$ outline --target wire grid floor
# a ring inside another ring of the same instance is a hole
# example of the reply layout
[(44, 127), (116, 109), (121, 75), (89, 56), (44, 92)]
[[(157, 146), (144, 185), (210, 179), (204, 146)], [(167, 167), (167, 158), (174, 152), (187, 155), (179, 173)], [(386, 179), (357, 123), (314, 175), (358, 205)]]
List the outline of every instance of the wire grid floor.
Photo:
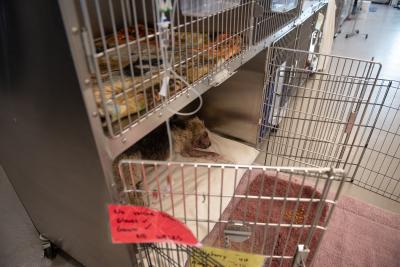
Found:
[(295, 19), (300, 15), (302, 8), (302, 2), (304, 1), (298, 0), (297, 5), (292, 9), (285, 12), (275, 12), (272, 8), (272, 3), (275, 1), (269, 0), (255, 1), (254, 14), (254, 43), (260, 42), (273, 34)]

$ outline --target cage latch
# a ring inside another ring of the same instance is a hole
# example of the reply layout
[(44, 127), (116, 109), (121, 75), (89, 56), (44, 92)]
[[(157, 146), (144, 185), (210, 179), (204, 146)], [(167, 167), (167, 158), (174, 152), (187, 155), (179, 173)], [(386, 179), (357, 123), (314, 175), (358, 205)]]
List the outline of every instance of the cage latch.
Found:
[(304, 267), (306, 266), (305, 263), (307, 259), (308, 253), (309, 255), (310, 250), (303, 245), (304, 244), (299, 244), (297, 247), (296, 253), (294, 258), (292, 266), (295, 267)]
[(89, 70), (90, 73), (93, 74), (95, 73), (95, 68), (93, 60), (93, 53), (91, 52), (90, 45), (89, 36), (87, 31), (85, 30), (87, 29), (82, 28), (81, 33), (84, 50), (87, 58)]
[(250, 225), (246, 224), (248, 223), (238, 222), (233, 221), (228, 223), (224, 230), (225, 243), (225, 247), (230, 247), (230, 243), (231, 241), (236, 242), (243, 242), (249, 239), (251, 235), (251, 230)]

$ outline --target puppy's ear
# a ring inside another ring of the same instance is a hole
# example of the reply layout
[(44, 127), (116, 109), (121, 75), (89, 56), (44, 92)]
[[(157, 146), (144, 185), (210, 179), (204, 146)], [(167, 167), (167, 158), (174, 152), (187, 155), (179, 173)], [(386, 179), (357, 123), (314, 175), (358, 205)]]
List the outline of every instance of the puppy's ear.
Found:
[(171, 117), (170, 121), (171, 127), (175, 127), (178, 128), (183, 129), (187, 127), (187, 121), (179, 116), (175, 114), (173, 117)]
[(179, 120), (178, 116), (179, 115), (175, 114), (170, 118), (170, 122), (172, 123), (178, 120)]

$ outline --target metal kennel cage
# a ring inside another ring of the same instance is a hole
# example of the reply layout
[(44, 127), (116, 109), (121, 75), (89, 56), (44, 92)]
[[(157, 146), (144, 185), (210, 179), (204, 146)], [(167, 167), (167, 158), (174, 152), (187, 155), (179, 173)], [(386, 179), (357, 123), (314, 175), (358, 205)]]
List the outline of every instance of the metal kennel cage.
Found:
[[(372, 61), (366, 61), (282, 48), (270, 48), (267, 58), (265, 89), (265, 95), (261, 117), (258, 139), (258, 146), (266, 151), (266, 165), (281, 165), (332, 166), (341, 167), (346, 166), (349, 162), (348, 158), (353, 149), (361, 150), (365, 147), (357, 138), (360, 131), (371, 129), (366, 112), (371, 100), (373, 90), (382, 65)], [(289, 87), (287, 95), (289, 99), (287, 107), (273, 110), (274, 104), (268, 96), (273, 95), (277, 87)], [(317, 57), (319, 71), (314, 73), (307, 68), (307, 60), (310, 55)], [(297, 66), (289, 65), (282, 68), (282, 59), (303, 59)]]
[[(324, 26), (326, 13), (327, 11), (327, 5), (311, 16), (303, 23), (298, 27), (298, 33), (299, 39), (297, 44), (296, 49), (306, 51), (315, 52), (319, 52), (319, 47), (322, 36), (322, 31)], [(279, 47), (285, 47), (284, 45)]]
[[(275, 166), (312, 166), (317, 167), (332, 166), (344, 169), (348, 180), (353, 182), (357, 185), (377, 193), (395, 201), (399, 201), (400, 192), (399, 187), (398, 164), (398, 112), (399, 104), (397, 98), (399, 82), (378, 79), (381, 65), (373, 61), (366, 61), (274, 47), (269, 50), (267, 58), (264, 104), (261, 114), (258, 141), (259, 148), (265, 152), (265, 164)], [(307, 67), (307, 60), (313, 56), (317, 61), (318, 71), (312, 73)], [(282, 67), (282, 61), (291, 62), (292, 58), (298, 61), (296, 66), (288, 64)], [(282, 99), (288, 99), (286, 106), (277, 104)], [(284, 94), (279, 97), (269, 97), (277, 94)]]
[[(179, 219), (187, 225), (203, 245), (229, 249), (247, 253), (265, 256), (264, 266), (303, 266), (311, 262), (326, 229), (344, 180), (343, 171), (338, 169), (299, 167), (272, 167), (201, 163), (144, 161), (122, 160), (119, 165), (124, 195), (122, 201), (133, 204), (139, 204), (165, 212)], [(224, 266), (215, 258), (204, 252), (200, 248), (167, 244), (144, 244), (138, 246), (138, 255), (137, 260), (139, 266)], [(304, 250), (297, 250), (302, 246)]]
[[(297, 27), (284, 36), (273, 43), (270, 47), (284, 47), (290, 49), (296, 49), (299, 43), (306, 43), (311, 41), (311, 34), (307, 35), (303, 35), (299, 34), (304, 25), (302, 24)], [(289, 86), (276, 86), (275, 91), (270, 91), (267, 98), (275, 106), (270, 109), (274, 112), (287, 109), (289, 97), (292, 93), (293, 88)], [(288, 66), (297, 66), (299, 59), (294, 57), (287, 57), (283, 56), (276, 59), (276, 65), (283, 70)], [(287, 79), (286, 75), (282, 70), (279, 74), (278, 80)], [(278, 113), (273, 115), (278, 116)], [(283, 83), (278, 81), (281, 85)], [(309, 20), (307, 20), (303, 23), (305, 23)]]
[[(7, 57), (1, 63), (8, 79), (2, 82), (0, 116), (4, 127), (0, 153), (1, 164), (38, 231), (46, 237), (49, 246), (60, 248), (83, 264), (89, 266), (131, 266), (134, 251), (130, 245), (114, 246), (106, 234), (109, 230), (104, 204), (118, 201), (114, 198), (115, 186), (113, 164), (115, 158), (145, 135), (169, 118), (173, 113), (162, 107), (158, 108), (159, 82), (163, 67), (159, 59), (151, 57), (161, 52), (160, 39), (165, 40), (165, 32), (157, 22), (161, 8), (156, 6), (157, 1), (68, 0), (31, 2), (16, 0), (5, 2), (4, 22), (1, 26)], [(208, 90), (219, 73), (223, 72), (220, 81), (256, 55), (281, 35), (274, 35), (261, 45), (249, 47), (254, 24), (248, 21), (254, 1), (236, 1), (223, 11), (200, 17), (184, 15), (179, 0), (175, 21), (166, 16), (175, 28), (176, 35), (169, 32), (170, 41), (175, 40), (175, 48), (181, 46), (175, 61), (177, 74), (192, 74), (193, 82), (188, 83), (201, 93)], [(175, 78), (171, 81), (173, 89), (167, 88), (165, 101), (160, 104), (175, 110), (180, 110), (198, 96), (174, 85), (183, 82)], [(288, 23), (280, 34), (284, 35), (294, 25), (300, 24), (317, 9), (311, 8), (304, 11), (299, 18)], [(187, 71), (194, 64), (206, 62), (205, 56), (214, 54), (221, 59), (213, 66), (214, 57), (210, 56), (209, 68)], [(195, 41), (203, 31), (211, 34), (208, 44)], [(264, 76), (264, 55), (260, 70), (260, 86)], [(21, 53), (15, 51), (29, 43), (30, 48)], [(236, 37), (240, 38), (240, 51), (232, 56), (237, 49)], [(182, 38), (183, 33), (192, 33), (189, 38)], [(15, 69), (17, 65), (23, 68), (22, 72)], [(20, 168), (21, 161), (26, 162), (24, 168)], [(255, 128), (256, 122), (250, 121)]]
[[(305, 69), (311, 71), (315, 71), (316, 57), (312, 54), (304, 53), (289, 57), (284, 53), (277, 53), (274, 59), (274, 65), (276, 65), (279, 70), (275, 78), (274, 89), (269, 91), (267, 98), (270, 103), (274, 105), (271, 109), (272, 112), (270, 120), (278, 120), (272, 124), (279, 124), (279, 120), (281, 120), (279, 113), (288, 109), (287, 107), (290, 96), (294, 95), (297, 89), (295, 86), (290, 86), (286, 81), (292, 79), (290, 72), (285, 71), (286, 68), (295, 69), (301, 66)], [(273, 43), (270, 47), (283, 47), (286, 49), (294, 49), (315, 52), (319, 49), (319, 42), (321, 37), (324, 20), (324, 15), (326, 12), (326, 6), (319, 11), (320, 12), (315, 13), (306, 20), (284, 36)], [(308, 79), (301, 79), (298, 86), (302, 86)], [(265, 132), (260, 133), (264, 134)]]
[[(322, 31), (324, 25), (327, 8), (327, 6), (324, 6), (314, 13), (303, 22), (295, 28), (285, 35), (278, 39), (272, 43), (271, 47), (282, 47), (288, 49), (295, 49), (305, 51), (314, 52), (318, 52), (321, 39)], [(297, 66), (298, 62), (305, 62), (308, 60), (301, 58), (308, 55), (299, 55), (296, 57), (290, 57), (292, 62), (288, 62), (288, 66), (289, 65)], [(289, 59), (282, 57), (281, 63)]]
[(107, 134), (113, 137), (117, 136), (139, 122), (166, 102), (171, 101), (177, 96), (187, 91), (188, 87), (225, 68), (227, 62), (238, 56), (249, 47), (251, 29), (252, 1), (202, 1), (203, 6), (191, 0), (173, 1), (169, 5), (159, 1), (128, 1), (82, 0), (76, 7), (84, 26), (82, 31), (90, 73), (93, 77), (90, 81), (98, 108)]
[[(261, 0), (255, 2), (254, 19), (254, 42), (257, 43), (262, 41), (266, 38), (272, 35), (290, 22), (297, 18), (300, 14), (302, 10), (302, 0), (279, 1), (273, 0)], [(283, 8), (279, 9), (273, 9), (274, 5), (279, 5)]]
[[(293, 49), (295, 49), (299, 37), (298, 34), (298, 28), (300, 27), (296, 27), (280, 38), (273, 42), (271, 46), (274, 47), (283, 47)], [(309, 39), (306, 37), (305, 35), (305, 39)]]
[[(164, 5), (165, 1), (122, 0), (118, 1), (104, 0), (85, 0), (73, 1), (59, 0), (60, 9), (88, 114), (98, 142), (105, 146), (107, 152), (113, 160), (120, 154), (212, 87), (218, 86), (235, 74), (237, 69), (258, 55), (267, 47), (326, 5), (326, 1), (317, 1), (303, 9), (300, 16), (279, 25), (283, 25), (272, 35), (264, 35), (264, 41), (254, 42), (256, 31), (255, 12), (260, 9), (257, 1), (239, 1), (235, 0), (213, 1), (202, 1), (203, 5), (197, 5), (198, 1), (183, 0), (173, 1), (171, 5)], [(281, 12), (277, 18), (293, 11)]]
[[(299, 20), (288, 28), (283, 34), (269, 37), (274, 37), (270, 42), (266, 43), (265, 48), (253, 58), (238, 68), (237, 73), (225, 82), (220, 85), (214, 90), (207, 91), (203, 96), (204, 100), (203, 108), (200, 111), (200, 117), (207, 121), (207, 125), (209, 129), (219, 134), (233, 138), (249, 144), (255, 146), (257, 142), (256, 138), (260, 116), (260, 110), (262, 106), (263, 90), (265, 82), (265, 62), (267, 54), (267, 47), (273, 46), (297, 49), (304, 46), (304, 50), (309, 50), (311, 42), (313, 38), (312, 34), (319, 14), (326, 15), (326, 5), (320, 5), (312, 13), (306, 16), (303, 12)], [(252, 86), (247, 86), (250, 79), (252, 82)], [(320, 39), (316, 40), (317, 47)], [(283, 58), (282, 63), (287, 60)], [(302, 59), (296, 61), (302, 61)]]

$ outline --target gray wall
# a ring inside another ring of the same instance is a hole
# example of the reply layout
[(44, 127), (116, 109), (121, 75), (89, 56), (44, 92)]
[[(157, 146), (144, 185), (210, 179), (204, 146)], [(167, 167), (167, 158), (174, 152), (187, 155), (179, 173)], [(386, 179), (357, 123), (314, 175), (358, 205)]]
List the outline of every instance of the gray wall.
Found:
[(110, 241), (106, 212), (106, 205), (108, 198), (103, 174), (73, 65), (57, 1), (52, 0), (38, 1), (8, 0), (0, 2), (1, 65), (0, 102), (0, 162), (37, 229), (86, 266), (129, 266), (128, 253), (126, 246), (112, 245)]

